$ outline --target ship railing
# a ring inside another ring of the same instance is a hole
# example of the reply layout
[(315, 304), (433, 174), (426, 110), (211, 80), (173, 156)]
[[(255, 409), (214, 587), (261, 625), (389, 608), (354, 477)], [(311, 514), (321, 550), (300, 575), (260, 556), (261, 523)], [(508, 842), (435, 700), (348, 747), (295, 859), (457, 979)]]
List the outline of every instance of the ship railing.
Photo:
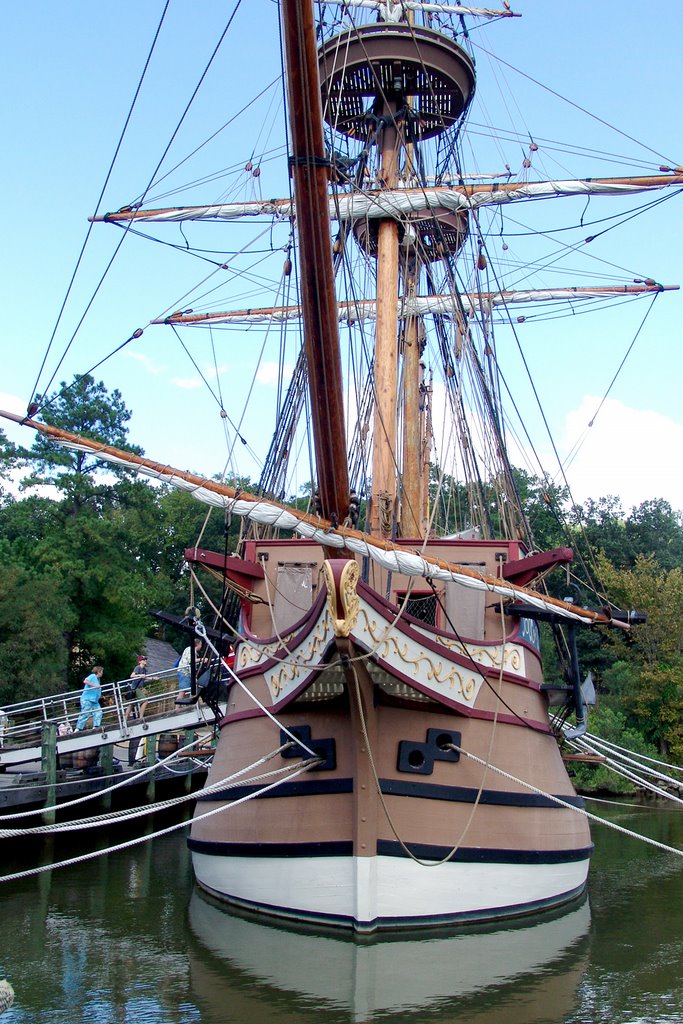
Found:
[[(98, 730), (119, 728), (124, 733), (129, 724), (142, 718), (146, 720), (169, 715), (177, 710), (175, 703), (178, 696), (178, 673), (176, 668), (156, 672), (139, 684), (145, 690), (145, 695), (133, 694), (131, 687), (132, 679), (126, 678), (110, 683), (103, 683), (100, 702), (102, 717)], [(58, 736), (69, 735), (75, 731), (81, 711), (80, 700), (82, 689), (41, 697), (0, 707), (0, 747), (35, 746), (40, 744), (44, 726), (51, 723), (56, 724)], [(95, 727), (92, 715), (84, 724), (84, 731)]]

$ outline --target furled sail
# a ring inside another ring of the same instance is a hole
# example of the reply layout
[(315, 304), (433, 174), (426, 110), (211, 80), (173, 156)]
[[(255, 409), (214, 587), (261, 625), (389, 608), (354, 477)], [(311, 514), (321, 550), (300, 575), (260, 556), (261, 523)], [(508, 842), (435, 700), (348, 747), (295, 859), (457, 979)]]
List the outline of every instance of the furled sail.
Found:
[[(598, 196), (635, 195), (683, 184), (683, 169), (677, 168), (674, 174), (618, 178), (600, 178), (530, 182), (481, 183), (461, 186), (386, 189), (335, 195), (329, 198), (329, 212), (332, 220), (382, 219), (400, 217), (432, 210), (465, 211), (515, 202), (565, 196)], [(262, 216), (286, 219), (295, 215), (295, 203), (289, 199), (272, 199), (268, 200), (144, 210), (133, 206), (90, 219), (95, 221), (116, 222), (143, 221), (148, 222), (168, 222), (210, 220), (230, 220)]]
[(289, 508), (272, 500), (243, 493), (239, 489), (144, 458), (125, 451), (0, 409), (0, 416), (37, 430), (65, 448), (86, 452), (108, 463), (126, 467), (141, 475), (155, 479), (187, 492), (202, 502), (263, 525), (293, 532), (328, 548), (368, 557), (389, 571), (411, 576), (458, 583), (474, 589), (487, 591), (508, 598), (572, 621), (587, 624), (612, 624), (610, 615), (582, 608), (474, 570), (402, 548), (390, 542), (347, 527), (335, 527), (320, 517)]
[[(397, 304), (397, 316), (404, 319), (429, 315), (477, 314), (497, 307), (560, 300), (585, 300), (632, 295), (656, 294), (661, 291), (677, 290), (679, 286), (665, 286), (653, 282), (641, 284), (591, 287), (572, 287), (472, 293), (462, 293), (458, 295), (403, 296)], [(182, 324), (186, 326), (223, 323), (247, 324), (266, 323), (281, 323), (301, 319), (302, 311), (300, 305), (254, 308), (203, 313), (175, 313), (165, 318), (151, 321), (156, 324), (163, 323)], [(376, 320), (378, 306), (373, 298), (338, 302), (338, 314), (340, 322), (351, 323)]]

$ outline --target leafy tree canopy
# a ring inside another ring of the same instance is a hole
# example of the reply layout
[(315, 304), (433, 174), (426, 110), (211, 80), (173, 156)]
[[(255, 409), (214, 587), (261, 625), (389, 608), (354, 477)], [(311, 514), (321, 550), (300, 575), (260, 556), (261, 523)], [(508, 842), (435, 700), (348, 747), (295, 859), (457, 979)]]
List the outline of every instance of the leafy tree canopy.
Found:
[(61, 580), (58, 575), (29, 568), (13, 559), (11, 549), (7, 542), (0, 540), (0, 557), (3, 563), (3, 571), (0, 575), (0, 704), (6, 704), (66, 689), (67, 649), (63, 635), (74, 625), (75, 613), (65, 598)]
[[(142, 449), (128, 444), (128, 423), (131, 417), (119, 391), (108, 392), (103, 382), (96, 383), (91, 375), (77, 376), (69, 386), (62, 382), (59, 391), (49, 396), (37, 396), (42, 408), (41, 417), (48, 425), (142, 455)], [(32, 473), (22, 481), (23, 488), (41, 484), (52, 484), (68, 499), (76, 511), (85, 501), (105, 498), (112, 490), (102, 483), (102, 464), (92, 454), (66, 449), (39, 432), (35, 439), (32, 448), (24, 453), (26, 461), (32, 465)], [(126, 476), (126, 469), (108, 466), (107, 473), (119, 478)]]
[(669, 570), (683, 565), (683, 513), (675, 512), (667, 501), (659, 498), (644, 502), (632, 510), (624, 525), (630, 563), (633, 565), (639, 554), (652, 555), (662, 568)]
[(626, 637), (618, 637), (613, 640), (618, 660), (629, 661), (630, 670), (621, 669), (617, 675), (615, 665), (612, 677), (607, 676), (606, 683), (617, 682), (622, 705), (645, 736), (658, 744), (661, 751), (681, 763), (683, 759), (683, 568), (663, 569), (653, 555), (647, 556), (639, 554), (632, 569), (617, 569), (602, 556), (600, 570), (610, 591), (623, 608), (635, 608), (647, 614), (647, 623), (634, 628)]
[(3, 430), (0, 428), (0, 478), (6, 478), (13, 467), (18, 454), (17, 446), (7, 438)]

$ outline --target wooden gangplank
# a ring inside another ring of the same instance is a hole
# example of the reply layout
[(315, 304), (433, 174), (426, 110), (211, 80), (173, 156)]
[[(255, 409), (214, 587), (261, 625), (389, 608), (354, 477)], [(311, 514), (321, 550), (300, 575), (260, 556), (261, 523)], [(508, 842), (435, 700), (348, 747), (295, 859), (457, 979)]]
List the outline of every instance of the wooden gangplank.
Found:
[[(102, 686), (103, 709), (101, 724), (96, 728), (74, 731), (80, 712), (80, 691), (56, 695), (4, 708), (0, 738), (0, 771), (41, 760), (44, 748), (44, 736), (49, 726), (57, 728), (56, 755), (72, 755), (84, 750), (114, 745), (167, 732), (181, 732), (213, 724), (215, 715), (210, 707), (200, 700), (193, 704), (177, 704), (177, 680), (175, 671), (161, 674), (153, 681), (157, 691), (142, 697), (129, 697), (129, 679)], [(220, 705), (223, 714), (226, 705)]]

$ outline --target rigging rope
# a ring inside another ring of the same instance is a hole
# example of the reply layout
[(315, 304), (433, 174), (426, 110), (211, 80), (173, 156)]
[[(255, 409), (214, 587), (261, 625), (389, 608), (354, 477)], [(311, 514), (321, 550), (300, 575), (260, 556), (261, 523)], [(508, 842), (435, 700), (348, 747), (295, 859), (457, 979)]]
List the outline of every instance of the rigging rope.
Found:
[(239, 685), (244, 692), (277, 727), (282, 731), (299, 747), (303, 749), (313, 758), (317, 758), (316, 753), (308, 747), (301, 738), (295, 735), (274, 716), (252, 692), (227, 663), (226, 659), (222, 657), (217, 649), (207, 635), (206, 630), (202, 623), (198, 622), (195, 626), (195, 632), (213, 652), (215, 656), (219, 658), (221, 664), (225, 669)]
[[(679, 804), (683, 804), (682, 799), (662, 788), (651, 783), (645, 778), (623, 767), (624, 763), (630, 765), (643, 773), (675, 787), (680, 791), (683, 787), (683, 783), (651, 768), (632, 757), (622, 748), (616, 748), (621, 754), (615, 751), (615, 745), (591, 735), (586, 735), (569, 742), (575, 750), (599, 754), (603, 759), (603, 763), (612, 771), (634, 782), (639, 786)], [(679, 771), (683, 770), (675, 766), (665, 765), (673, 771)], [(613, 756), (609, 757), (603, 751), (611, 752)], [(655, 764), (664, 764), (655, 760)]]
[(648, 146), (599, 117), (589, 110), (576, 103), (542, 83), (528, 74), (489, 51), (475, 41), (473, 45), (480, 51), (525, 79), (586, 115), (626, 139), (640, 146), (658, 158), (676, 166), (676, 162)]
[[(42, 834), (58, 834), (127, 821), (172, 808), (197, 799), (197, 793), (187, 793), (181, 796), (151, 803), (145, 806), (132, 809), (124, 809), (70, 822), (66, 822), (44, 825), (21, 829), (0, 829), (0, 839)], [(201, 792), (203, 798), (227, 789), (235, 788), (239, 783), (241, 776), (265, 763), (293, 745), (290, 741), (230, 776), (204, 787)], [(276, 776), (291, 774), (300, 764), (285, 765), (270, 772), (251, 777), (248, 781), (254, 783)], [(312, 764), (310, 759), (301, 764)]]
[[(144, 191), (135, 203), (142, 202), (153, 184), (157, 173), (176, 136), (223, 41), (243, 0), (236, 0), (235, 6), (207, 64), (154, 170)], [(69, 350), (126, 238), (133, 221), (126, 225), (122, 236), (96, 286), (94, 291), (65, 348), (44, 391), (45, 396), (51, 386)], [(170, 0), (167, 0), (139, 83), (96, 207), (97, 212), (121, 145), (159, 35)], [(34, 386), (34, 394), (56, 332), (93, 226), (92, 219), (89, 227), (51, 337)], [(124, 344), (140, 334), (136, 331)], [(102, 362), (111, 357), (111, 352)]]
[[(625, 364), (654, 306), (655, 301), (660, 296), (657, 292), (653, 297), (640, 325), (626, 351), (610, 383), (597, 408), (593, 414), (587, 426), (588, 428), (592, 428), (596, 419), (608, 397), (612, 388)], [(581, 438), (573, 447), (563, 465), (563, 467), (570, 465), (573, 460), (582, 446), (587, 436), (587, 429)]]
[[(153, 53), (171, 0), (166, 0), (164, 8), (130, 107), (95, 208), (95, 216), (99, 209), (105, 190), (110, 178), (145, 77)], [(62, 316), (72, 288), (92, 230), (94, 225), (92, 220), (88, 227), (87, 232), (61, 306), (32, 390), (32, 397), (36, 394), (39, 380), (44, 368)], [(75, 336), (75, 331), (67, 347), (44, 392), (46, 393), (54, 380), (60, 366)], [(118, 252), (119, 244), (114, 255)]]
[[(0, 876), (0, 883), (17, 880), (70, 866), (102, 856), (121, 851), (161, 837), (188, 826), (186, 821), (182, 821), (173, 825), (100, 850), (93, 851), (61, 861), (43, 865), (38, 867)], [(288, 779), (280, 779), (263, 788), (238, 799), (228, 804), (222, 804), (214, 809), (195, 816), (193, 822), (202, 821), (262, 795), (282, 785)], [(309, 762), (299, 768), (287, 778), (294, 778), (308, 771), (313, 763)], [(301, 741), (297, 740), (298, 745), (302, 746)], [(320, 761), (316, 756), (315, 763)]]
[[(181, 753), (190, 750), (204, 741), (201, 736), (185, 745), (158, 762), (143, 769), (135, 771), (133, 775), (126, 773), (126, 778), (104, 789), (98, 790), (48, 808), (44, 807), (15, 813), (2, 816), (2, 821), (6, 821), (35, 816), (44, 814), (46, 811), (58, 809), (62, 811), (112, 793), (128, 785), (133, 781), (139, 781), (155, 771), (161, 767), (165, 767), (168, 762), (175, 758)], [(72, 783), (68, 781), (64, 783), (55, 783), (51, 785), (55, 787), (61, 785), (71, 785)], [(32, 789), (36, 787), (25, 787)]]
[[(590, 813), (583, 808), (577, 807), (552, 794), (545, 792), (532, 784), (516, 777), (491, 764), (490, 769), (505, 778), (547, 799), (568, 810), (572, 811), (585, 817), (592, 822), (605, 826), (630, 837), (644, 842), (659, 849), (683, 858), (683, 850), (672, 847), (608, 821)], [(452, 748), (468, 758), (483, 765), (487, 763), (480, 758), (455, 744), (449, 744)]]

